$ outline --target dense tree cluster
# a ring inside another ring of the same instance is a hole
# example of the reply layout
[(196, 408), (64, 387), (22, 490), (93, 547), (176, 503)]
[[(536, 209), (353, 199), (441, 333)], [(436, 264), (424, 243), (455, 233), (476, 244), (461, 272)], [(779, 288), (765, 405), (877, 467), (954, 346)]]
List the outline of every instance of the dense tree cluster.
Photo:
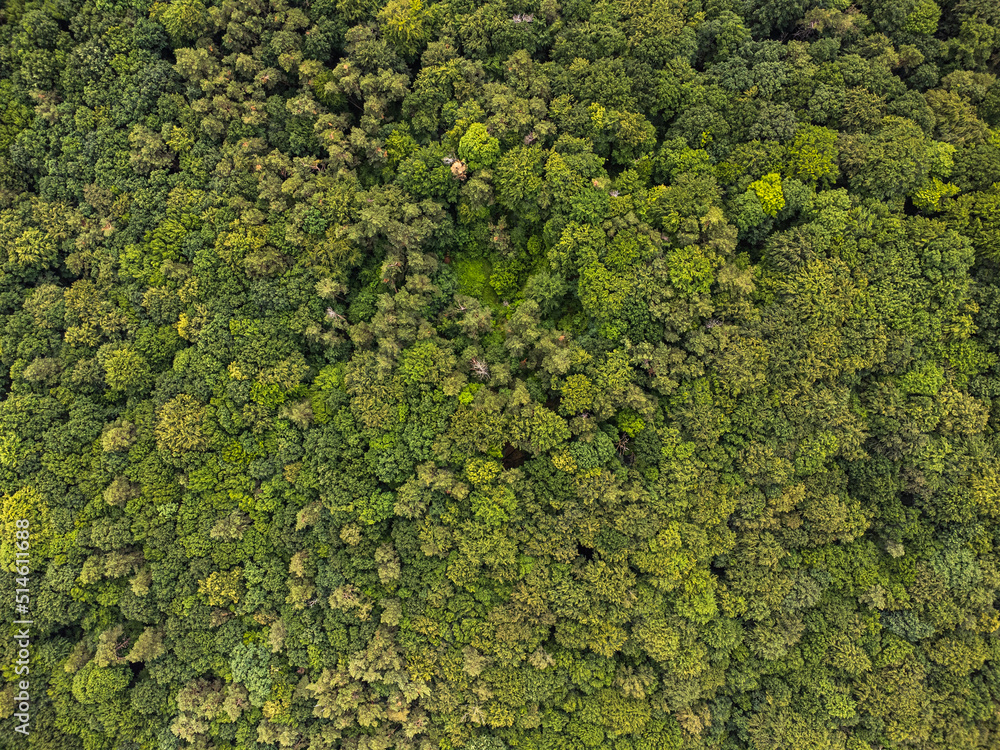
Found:
[[(992, 0), (487, 0), (10, 0), (0, 12), (0, 555), (9, 571), (15, 519), (32, 522), (33, 747), (37, 750), (504, 750), (835, 750), (997, 748), (1000, 734), (1000, 6)], [(15, 640), (0, 640), (0, 719), (13, 714)], [(14, 603), (14, 574), (0, 578), (0, 607)]]

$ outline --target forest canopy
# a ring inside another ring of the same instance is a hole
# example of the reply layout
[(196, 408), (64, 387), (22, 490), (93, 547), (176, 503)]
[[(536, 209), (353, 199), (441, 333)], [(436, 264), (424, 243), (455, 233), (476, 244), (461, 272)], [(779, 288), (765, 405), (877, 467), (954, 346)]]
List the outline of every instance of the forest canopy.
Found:
[(3, 611), (14, 613), (16, 524), (30, 521), (31, 727), (29, 739), (14, 736), (18, 624), (0, 642), (2, 745), (59, 750), (988, 750), (1000, 744), (1000, 3), (983, 0), (491, 0), (9, 0), (0, 11), (0, 595)]

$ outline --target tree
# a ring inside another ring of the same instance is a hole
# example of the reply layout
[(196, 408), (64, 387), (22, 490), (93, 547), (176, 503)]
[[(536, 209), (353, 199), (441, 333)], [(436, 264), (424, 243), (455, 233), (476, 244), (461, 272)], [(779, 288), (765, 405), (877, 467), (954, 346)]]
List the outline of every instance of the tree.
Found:
[(202, 34), (209, 19), (206, 7), (200, 0), (172, 0), (168, 3), (160, 2), (155, 3), (150, 11), (150, 17), (161, 22), (173, 40), (178, 44), (192, 41)]
[(379, 12), (379, 18), (383, 25), (383, 32), (388, 40), (406, 57), (415, 53), (426, 40), (427, 35), (424, 26), (428, 14), (420, 0), (392, 0)]
[(761, 180), (751, 183), (750, 188), (756, 195), (765, 214), (774, 216), (785, 207), (785, 200), (782, 190), (780, 175), (772, 173), (764, 176)]
[(931, 156), (923, 135), (917, 125), (911, 121), (894, 117), (887, 117), (882, 120), (882, 127), (875, 136), (862, 135), (844, 138), (841, 147), (841, 164), (853, 190), (884, 200), (898, 199), (910, 193), (928, 177), (932, 167)]
[(133, 349), (127, 347), (118, 349), (107, 356), (103, 363), (105, 371), (105, 381), (113, 390), (126, 392), (138, 387), (149, 379), (149, 368), (145, 359)]
[(490, 167), (496, 162), (500, 155), (500, 149), (499, 140), (489, 134), (486, 126), (481, 123), (473, 123), (459, 141), (458, 152), (459, 158), (466, 164), (469, 169), (476, 170)]
[(204, 450), (208, 445), (208, 439), (205, 432), (207, 410), (192, 397), (186, 394), (181, 394), (170, 400), (159, 409), (156, 428), (157, 448), (161, 453), (177, 459), (189, 452)]
[(807, 183), (820, 183), (830, 185), (835, 182), (840, 173), (837, 163), (836, 133), (826, 128), (807, 126), (798, 131), (790, 151), (790, 162), (786, 169), (786, 175)]

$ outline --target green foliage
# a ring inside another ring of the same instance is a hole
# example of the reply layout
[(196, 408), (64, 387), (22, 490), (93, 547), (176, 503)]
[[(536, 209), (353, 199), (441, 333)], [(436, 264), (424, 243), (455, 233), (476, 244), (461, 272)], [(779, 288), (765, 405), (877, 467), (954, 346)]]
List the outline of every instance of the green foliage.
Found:
[(455, 261), (455, 268), (458, 278), (458, 290), (462, 293), (475, 298), (482, 299), (495, 303), (499, 303), (499, 298), (490, 283), (492, 267), (487, 259), (479, 257), (462, 257)]
[(911, 196), (914, 206), (919, 209), (930, 212), (937, 212), (941, 210), (943, 201), (956, 195), (960, 192), (958, 187), (949, 183), (943, 183), (934, 177), (930, 182), (926, 182)]
[(664, 142), (658, 155), (658, 166), (662, 173), (663, 182), (671, 182), (675, 177), (685, 173), (700, 174), (708, 174), (712, 172), (713, 163), (711, 156), (705, 149), (691, 149), (683, 138), (675, 138)]
[(471, 493), (470, 497), (474, 516), (488, 525), (499, 525), (508, 521), (517, 506), (516, 498), (512, 490), (506, 487), (491, 487)]
[(504, 152), (495, 167), (497, 200), (500, 205), (512, 212), (523, 216), (530, 221), (537, 221), (540, 217), (538, 202), (544, 183), (545, 152), (537, 145), (518, 146)]
[(903, 29), (908, 32), (916, 34), (933, 34), (937, 29), (941, 14), (941, 10), (937, 3), (932, 0), (923, 0), (914, 5), (906, 17), (906, 21)]
[(199, 592), (206, 596), (209, 604), (215, 606), (226, 606), (231, 603), (238, 603), (242, 596), (242, 569), (236, 568), (223, 573), (218, 571), (214, 572), (204, 580), (199, 582)]
[(476, 170), (489, 167), (496, 163), (500, 156), (500, 144), (498, 139), (490, 135), (486, 125), (479, 123), (473, 123), (459, 141), (458, 152), (459, 157), (469, 169)]
[[(848, 0), (550, 0), (518, 5), (388, 0), (15, 2), (0, 10), (0, 548), (9, 594), (29, 592), (32, 745), (49, 750), (173, 749), (530, 750), (994, 749), (1000, 731), (997, 703), (1000, 335), (1000, 97), (996, 1)], [(8, 638), (0, 693), (8, 719), (19, 688), (17, 639)]]
[(760, 180), (751, 183), (750, 188), (757, 196), (765, 215), (775, 216), (785, 207), (785, 198), (782, 191), (781, 176), (775, 172), (766, 175)]
[(392, 517), (394, 510), (394, 497), (392, 493), (377, 491), (363, 502), (359, 503), (358, 516), (361, 521), (367, 525), (373, 525)]
[[(667, 257), (670, 268), (670, 280), (677, 289), (686, 295), (708, 294), (714, 279), (712, 258), (706, 256), (703, 250), (696, 244), (671, 251)], [(780, 197), (780, 181), (778, 187)]]
[(29, 123), (30, 111), (25, 102), (20, 99), (18, 89), (8, 80), (1, 80), (0, 85), (0, 101), (3, 108), (0, 114), (0, 152), (7, 150), (17, 136)]
[(204, 29), (208, 19), (207, 7), (199, 0), (173, 0), (169, 3), (155, 3), (149, 14), (160, 21), (175, 42), (184, 43), (192, 41), (199, 36)]
[(232, 650), (228, 666), (232, 674), (233, 681), (244, 686), (248, 693), (251, 704), (255, 706), (262, 706), (271, 693), (272, 683), (269, 676), (268, 665), (270, 654), (266, 646), (258, 642), (244, 642), (236, 645)]
[(425, 21), (428, 15), (421, 0), (391, 0), (382, 9), (378, 15), (385, 38), (405, 55), (414, 54), (426, 40)]
[(149, 377), (149, 368), (145, 359), (131, 348), (121, 348), (106, 357), (104, 361), (105, 375), (105, 381), (112, 389), (120, 391), (128, 391), (141, 383)]
[(930, 362), (924, 362), (920, 368), (909, 371), (900, 377), (898, 387), (903, 393), (916, 395), (933, 396), (937, 394), (945, 382), (944, 370)]
[(645, 424), (640, 415), (630, 409), (626, 409), (618, 413), (617, 420), (617, 424), (619, 429), (627, 434), (631, 437), (634, 437), (645, 428)]
[(159, 411), (156, 429), (157, 446), (159, 451), (174, 458), (178, 458), (191, 451), (199, 451), (205, 449), (208, 444), (205, 428), (205, 408), (188, 394), (181, 394), (165, 404)]
[(118, 694), (126, 689), (130, 681), (129, 671), (122, 667), (113, 667), (101, 668), (90, 662), (76, 673), (73, 678), (73, 696), (82, 703), (91, 705), (109, 702)]
[(832, 184), (840, 174), (837, 164), (837, 133), (824, 127), (806, 126), (799, 131), (790, 149), (790, 160), (786, 171), (786, 175), (807, 183), (817, 183)]

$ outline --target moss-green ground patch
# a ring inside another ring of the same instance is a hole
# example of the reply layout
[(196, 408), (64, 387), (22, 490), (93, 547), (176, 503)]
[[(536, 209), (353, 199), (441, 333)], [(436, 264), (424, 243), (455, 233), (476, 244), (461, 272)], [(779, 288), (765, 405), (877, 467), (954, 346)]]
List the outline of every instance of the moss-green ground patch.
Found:
[(501, 301), (490, 283), (490, 276), (492, 272), (492, 265), (488, 259), (480, 257), (465, 257), (454, 260), (455, 270), (458, 277), (459, 292), (494, 305), (500, 305)]

